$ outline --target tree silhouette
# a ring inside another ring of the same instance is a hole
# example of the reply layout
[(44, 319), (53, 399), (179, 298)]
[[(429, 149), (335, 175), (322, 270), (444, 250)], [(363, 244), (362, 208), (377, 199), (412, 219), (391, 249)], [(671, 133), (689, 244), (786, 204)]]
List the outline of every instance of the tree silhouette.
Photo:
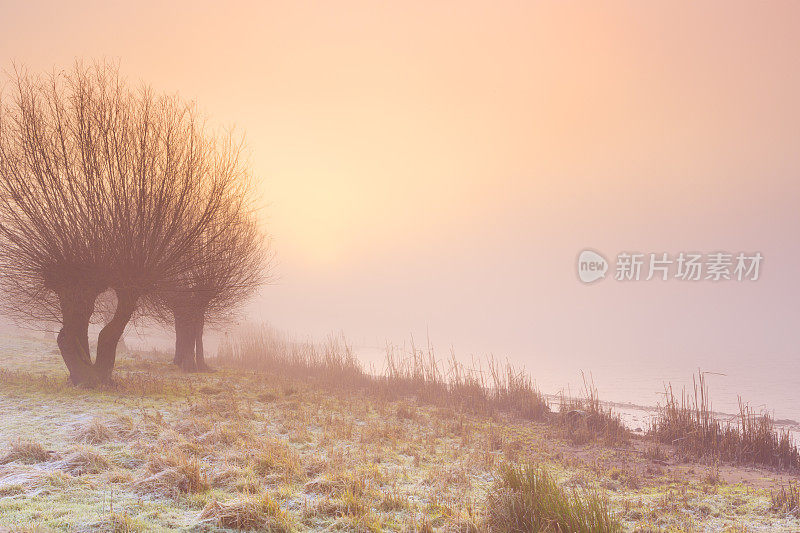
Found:
[[(225, 231), (219, 220), (246, 203), (246, 172), (240, 163), (239, 148), (230, 138), (210, 135), (193, 107), (173, 96), (157, 95), (148, 87), (129, 88), (115, 65), (97, 64), (87, 67), (78, 62), (72, 70), (37, 77), (17, 69), (9, 96), (0, 101), (0, 304), (5, 312), (21, 320), (59, 321), (58, 345), (73, 382), (91, 385), (111, 379), (118, 341), (142, 299), (185, 277), (193, 255), (217, 242)], [(99, 317), (108, 317), (98, 336), (96, 355), (92, 360), (88, 339), (89, 323)]]
[(149, 298), (151, 313), (165, 323), (174, 325), (176, 337), (174, 363), (186, 371), (209, 371), (203, 348), (203, 334), (206, 326), (231, 322), (240, 308), (262, 283), (268, 280), (271, 261), (269, 249), (253, 215), (250, 211), (228, 210), (224, 216), (219, 217), (211, 231), (222, 236), (209, 242), (202, 241), (195, 253), (189, 256), (192, 262), (172, 284)]

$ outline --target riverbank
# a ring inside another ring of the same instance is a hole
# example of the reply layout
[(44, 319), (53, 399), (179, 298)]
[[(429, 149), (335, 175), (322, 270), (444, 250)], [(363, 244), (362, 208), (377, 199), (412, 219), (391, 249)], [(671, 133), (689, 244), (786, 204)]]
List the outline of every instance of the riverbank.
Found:
[(390, 401), (361, 392), (320, 390), (299, 379), (288, 379), (250, 371), (223, 369), (213, 374), (181, 375), (161, 354), (122, 354), (117, 373), (117, 388), (99, 391), (76, 389), (66, 383), (66, 375), (52, 341), (3, 338), (0, 362), (0, 457), (0, 524), (13, 530), (116, 531), (220, 530), (236, 517), (249, 516), (265, 530), (461, 531), (485, 529), (492, 511), (492, 495), (498, 493), (502, 465), (534, 464), (547, 470), (566, 494), (594, 495), (604, 501), (623, 530), (798, 530), (800, 521), (785, 510), (773, 509), (773, 495), (798, 477), (769, 469), (683, 460), (673, 447), (655, 444), (635, 431), (626, 445), (610, 446), (600, 439), (576, 445), (558, 425), (505, 414), (469, 414), (456, 409), (427, 405), (413, 397)]

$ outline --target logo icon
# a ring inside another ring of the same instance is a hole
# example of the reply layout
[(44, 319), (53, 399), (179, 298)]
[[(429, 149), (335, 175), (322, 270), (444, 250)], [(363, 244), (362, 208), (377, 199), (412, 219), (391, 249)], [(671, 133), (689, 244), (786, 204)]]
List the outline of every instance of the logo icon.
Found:
[(608, 268), (608, 262), (602, 255), (592, 250), (583, 250), (578, 257), (578, 262), (577, 266), (579, 279), (585, 283), (591, 283), (600, 279), (604, 278)]

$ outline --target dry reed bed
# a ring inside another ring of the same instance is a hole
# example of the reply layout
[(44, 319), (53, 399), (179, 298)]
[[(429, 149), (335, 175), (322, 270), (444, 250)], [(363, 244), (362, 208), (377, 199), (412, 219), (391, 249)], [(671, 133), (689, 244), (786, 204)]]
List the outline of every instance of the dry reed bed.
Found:
[(800, 466), (800, 454), (788, 431), (776, 429), (771, 417), (764, 413), (755, 413), (739, 399), (740, 413), (731, 421), (722, 421), (714, 414), (704, 373), (698, 373), (698, 378), (693, 380), (693, 396), (683, 391), (679, 401), (673, 393), (671, 385), (666, 388), (665, 404), (659, 411), (649, 433), (660, 442), (672, 444), (687, 457), (726, 461), (739, 464), (755, 464), (781, 469), (797, 470)]
[(559, 413), (552, 411), (545, 396), (536, 388), (530, 375), (523, 370), (489, 356), (485, 361), (486, 369), (478, 362), (470, 366), (458, 361), (453, 351), (447, 360), (438, 359), (430, 343), (419, 349), (412, 340), (407, 352), (390, 345), (386, 348), (384, 372), (373, 374), (365, 371), (345, 338), (331, 335), (323, 345), (297, 340), (266, 326), (248, 329), (232, 342), (223, 345), (216, 361), (220, 364), (242, 369), (253, 369), (280, 376), (303, 380), (326, 389), (360, 390), (370, 396), (390, 401), (411, 397), (423, 404), (452, 408), (458, 412), (485, 415), (506, 414), (526, 420), (549, 422), (559, 426), (578, 445), (600, 438), (613, 446), (627, 443), (630, 433), (618, 417), (601, 405), (596, 388), (590, 383), (586, 383), (585, 398), (562, 398)]
[(584, 386), (584, 397), (580, 398), (561, 396), (558, 420), (572, 444), (581, 445), (599, 438), (606, 444), (610, 446), (618, 446), (627, 444), (632, 434), (624, 425), (620, 417), (613, 414), (610, 409), (603, 408), (595, 384), (583, 376)]
[[(222, 346), (218, 361), (238, 368), (257, 369), (277, 375), (309, 380), (316, 386), (364, 391), (369, 395), (390, 400), (412, 397), (425, 404), (451, 407), (458, 411), (485, 415), (503, 413), (529, 420), (545, 421), (560, 427), (569, 440), (577, 445), (599, 440), (611, 446), (627, 445), (631, 435), (618, 416), (602, 405), (593, 382), (584, 378), (584, 395), (579, 398), (561, 397), (558, 413), (552, 412), (545, 397), (535, 387), (530, 375), (508, 363), (504, 365), (490, 356), (484, 370), (479, 363), (470, 367), (458, 361), (453, 353), (445, 360), (438, 360), (430, 343), (420, 349), (412, 341), (408, 352), (387, 345), (384, 371), (377, 374), (366, 373), (345, 338), (332, 336), (321, 346), (305, 341), (298, 341), (264, 326), (246, 330), (230, 344)], [(668, 386), (665, 405), (661, 407), (649, 433), (657, 442), (675, 444), (687, 459), (709, 458), (713, 460), (797, 470), (800, 466), (800, 454), (788, 431), (776, 429), (770, 415), (755, 413), (740, 400), (740, 413), (732, 422), (722, 422), (712, 412), (705, 377), (701, 372), (692, 397), (684, 393), (679, 401)]]

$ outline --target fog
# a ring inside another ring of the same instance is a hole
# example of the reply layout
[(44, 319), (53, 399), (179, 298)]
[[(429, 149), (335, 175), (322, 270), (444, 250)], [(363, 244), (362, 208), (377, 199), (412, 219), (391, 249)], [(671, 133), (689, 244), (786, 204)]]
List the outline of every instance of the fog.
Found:
[[(69, 66), (76, 58), (119, 59), (126, 76), (197, 101), (212, 123), (246, 133), (253, 172), (263, 198), (263, 217), (277, 257), (276, 279), (250, 304), (243, 319), (317, 337), (340, 330), (370, 359), (386, 343), (431, 342), (443, 357), (452, 348), (465, 360), (490, 353), (525, 366), (548, 393), (580, 384), (580, 370), (590, 371), (604, 398), (654, 404), (665, 380), (689, 379), (698, 368), (723, 374), (710, 382), (725, 407), (739, 395), (780, 415), (800, 417), (792, 375), (797, 375), (799, 225), (800, 60), (799, 5), (784, 3), (770, 9), (723, 2), (659, 10), (638, 2), (579, 12), (557, 2), (484, 7), (477, 3), (313, 4), (216, 6), (217, 14), (195, 15), (190, 3), (72, 7), (52, 3), (46, 17), (26, 6), (0, 6), (4, 28), (0, 49), (7, 71), (16, 63), (37, 71)], [(617, 253), (760, 252), (764, 258), (758, 281), (615, 281), (613, 267)], [(576, 257), (586, 247), (599, 251), (613, 264), (606, 279), (587, 285), (576, 278)]]

